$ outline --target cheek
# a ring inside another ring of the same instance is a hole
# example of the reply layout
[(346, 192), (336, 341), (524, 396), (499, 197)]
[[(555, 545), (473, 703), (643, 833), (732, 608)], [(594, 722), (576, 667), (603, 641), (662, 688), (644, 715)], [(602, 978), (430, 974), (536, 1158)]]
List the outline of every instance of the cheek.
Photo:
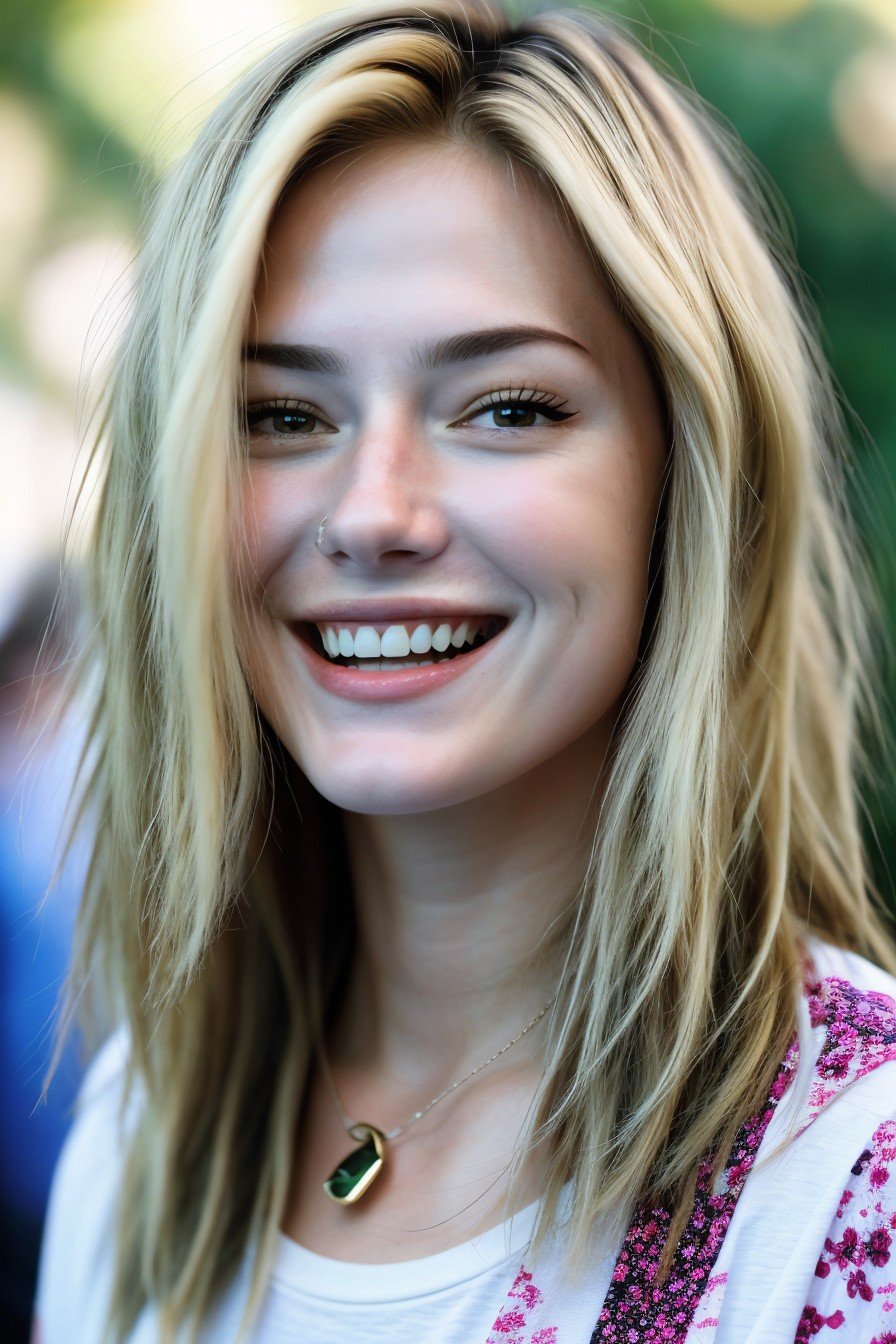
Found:
[(238, 512), (243, 530), (242, 545), (247, 567), (263, 585), (293, 547), (299, 524), (296, 517), (295, 502), (290, 499), (289, 493), (271, 470), (250, 468), (244, 476), (240, 494)]
[(649, 565), (657, 514), (657, 498), (655, 492), (644, 488), (640, 470), (626, 457), (611, 480), (603, 480), (595, 498), (597, 502), (590, 528), (590, 543), (584, 534), (581, 543), (604, 597), (612, 600), (618, 619), (623, 620), (630, 631), (633, 626), (639, 631), (647, 598)]
[(511, 563), (520, 582), (536, 594), (568, 595), (573, 615), (579, 617), (598, 600), (609, 617), (608, 605), (628, 624), (633, 616), (639, 621), (646, 601), (648, 566), (656, 519), (657, 483), (645, 471), (638, 454), (630, 448), (599, 446), (593, 452), (557, 457), (548, 471), (518, 472), (486, 496), (494, 500), (487, 523), (487, 532)]
[(277, 574), (294, 548), (297, 526), (293, 507), (271, 473), (249, 471), (243, 478), (235, 512), (237, 524), (232, 540), (232, 582), (236, 603), (240, 656), (245, 674), (262, 710), (270, 717), (277, 696), (278, 668), (282, 660), (278, 647), (279, 632), (273, 610), (277, 603)]
[(244, 572), (243, 590), (256, 610), (271, 617), (294, 614), (301, 590), (320, 565), (320, 557), (313, 544), (323, 511), (319, 506), (320, 489), (312, 474), (291, 470), (289, 464), (258, 462), (252, 464), (244, 477), (237, 508), (243, 531), (235, 549), (243, 556)]

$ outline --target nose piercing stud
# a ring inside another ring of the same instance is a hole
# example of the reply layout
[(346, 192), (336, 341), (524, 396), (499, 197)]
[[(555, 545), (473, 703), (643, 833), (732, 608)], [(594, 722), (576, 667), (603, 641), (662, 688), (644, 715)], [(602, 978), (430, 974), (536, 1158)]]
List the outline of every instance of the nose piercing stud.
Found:
[(315, 544), (319, 550), (322, 546), (326, 525), (328, 518), (326, 515), (321, 521), (318, 529)]

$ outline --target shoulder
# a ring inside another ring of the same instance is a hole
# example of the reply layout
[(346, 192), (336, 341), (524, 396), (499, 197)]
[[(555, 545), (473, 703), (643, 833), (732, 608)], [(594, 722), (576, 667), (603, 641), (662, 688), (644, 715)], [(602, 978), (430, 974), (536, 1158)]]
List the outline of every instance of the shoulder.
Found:
[[(814, 1021), (824, 1034), (809, 1095), (808, 1116), (804, 1123), (812, 1148), (831, 1163), (831, 1178), (836, 1173), (827, 1226), (815, 1249), (814, 1264), (808, 1266), (803, 1302), (795, 1336), (796, 1344), (806, 1343), (821, 1330), (846, 1328), (845, 1338), (867, 1339), (872, 1344), (896, 1344), (896, 1124), (896, 996), (879, 976), (871, 977), (875, 989), (856, 984), (863, 968), (845, 975), (822, 977), (809, 997)], [(821, 1143), (812, 1142), (810, 1136), (817, 1127)]]
[(844, 1138), (834, 1205), (809, 1278), (795, 1338), (806, 1341), (824, 1328), (848, 1330), (877, 1344), (896, 1341), (896, 1297), (894, 1241), (896, 1237), (896, 978), (859, 955), (816, 942), (810, 949), (814, 975), (806, 982), (810, 1021), (820, 1040), (803, 1128), (824, 1123), (842, 1107), (840, 1130)]
[[(812, 939), (807, 940), (808, 957), (805, 970), (805, 1008), (813, 1039), (813, 1074), (808, 1094), (804, 1127), (812, 1123), (835, 1099), (849, 1091), (854, 1101), (880, 1094), (885, 1109), (896, 1107), (896, 1080), (892, 1074), (896, 1063), (896, 978), (858, 954)], [(884, 1072), (857, 1090), (856, 1085), (882, 1068)]]
[(818, 979), (831, 978), (844, 980), (859, 991), (884, 994), (896, 1002), (896, 977), (857, 953), (834, 945), (813, 934), (806, 937), (805, 944)]
[(85, 1341), (98, 1339), (111, 1279), (117, 1197), (128, 1132), (134, 1113), (134, 1103), (125, 1098), (124, 1086), (129, 1052), (127, 1031), (119, 1029), (106, 1041), (87, 1069), (77, 1099), (74, 1118), (56, 1164), (43, 1234), (35, 1309), (42, 1344), (70, 1339), (71, 1320), (81, 1321), (79, 1338)]
[(896, 1344), (896, 1335), (887, 1335), (887, 1322), (896, 1323), (896, 1261), (890, 1249), (896, 1235), (896, 978), (860, 956), (812, 938), (807, 941), (803, 996), (799, 1006), (799, 1040), (786, 1057), (772, 1093), (778, 1100), (733, 1213), (712, 1278), (716, 1298), (703, 1304), (701, 1321), (714, 1327), (700, 1337), (708, 1344), (806, 1344), (824, 1327), (849, 1326), (842, 1338)]

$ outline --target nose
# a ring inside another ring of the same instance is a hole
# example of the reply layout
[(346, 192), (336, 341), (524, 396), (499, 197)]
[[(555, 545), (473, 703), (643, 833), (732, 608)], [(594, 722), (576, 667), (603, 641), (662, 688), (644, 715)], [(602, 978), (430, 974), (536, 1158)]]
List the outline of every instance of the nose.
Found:
[(328, 506), (326, 527), (318, 549), (334, 563), (370, 569), (392, 561), (416, 562), (432, 558), (442, 551), (448, 542), (447, 522), (439, 500), (438, 473), (418, 435), (408, 430), (385, 432), (381, 429), (361, 438), (347, 460), (337, 495), (325, 501)]

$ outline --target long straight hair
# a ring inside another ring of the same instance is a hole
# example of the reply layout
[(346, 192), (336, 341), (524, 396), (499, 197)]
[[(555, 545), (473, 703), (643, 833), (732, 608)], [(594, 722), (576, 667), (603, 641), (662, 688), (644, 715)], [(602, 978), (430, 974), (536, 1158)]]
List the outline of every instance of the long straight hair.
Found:
[(316, 1035), (334, 1000), (352, 943), (352, 900), (338, 811), (317, 794), (259, 716), (247, 684), (247, 606), (234, 501), (244, 462), (239, 413), (241, 353), (267, 227), (285, 189), (320, 163), (391, 136), (463, 144), (533, 174), (586, 244), (618, 307), (647, 352), (668, 411), (669, 463), (645, 637), (615, 738), (586, 877), (569, 912), (558, 1000), (549, 1019), (545, 1069), (512, 1171), (510, 1203), (527, 1144), (549, 1145), (550, 1175), (535, 1231), (536, 1251), (553, 1223), (563, 1183), (574, 1180), (569, 1262), (581, 1268), (595, 1226), (617, 1231), (640, 1198), (662, 1199), (673, 1214), (666, 1261), (691, 1206), (697, 1162), (710, 1151), (721, 1168), (737, 1127), (763, 1100), (793, 1031), (807, 931), (896, 969), (896, 959), (867, 870), (857, 817), (858, 727), (875, 700), (865, 674), (873, 649), (871, 603), (842, 499), (847, 432), (779, 207), (734, 136), (618, 24), (586, 8), (546, 9), (515, 17), (496, 0), (366, 0), (302, 26), (244, 75), (163, 185), (151, 210), (128, 325), (108, 384), (93, 455), (103, 474), (89, 566), (94, 631), (79, 673), (94, 695), (83, 805), (100, 821), (78, 926), (65, 1021), (96, 992), (129, 1034), (127, 1089), (140, 1098), (127, 1136), (108, 1339), (123, 1341), (148, 1302), (170, 1338), (181, 1326), (195, 1331), (247, 1255), (252, 1257), (246, 1328), (262, 1299), (285, 1203), (299, 1109)]

